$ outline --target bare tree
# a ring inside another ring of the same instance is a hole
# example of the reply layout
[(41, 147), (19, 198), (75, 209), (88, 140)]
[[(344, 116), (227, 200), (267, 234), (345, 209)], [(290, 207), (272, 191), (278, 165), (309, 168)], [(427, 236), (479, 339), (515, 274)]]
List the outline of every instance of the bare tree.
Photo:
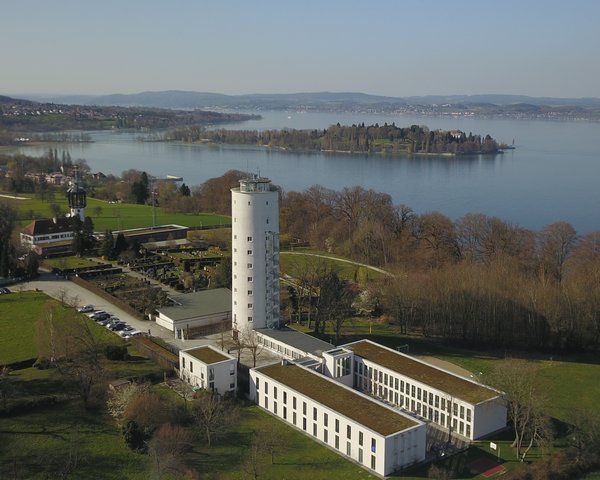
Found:
[(246, 451), (243, 461), (243, 469), (248, 474), (255, 480), (256, 480), (264, 473), (266, 466), (264, 451), (260, 442), (260, 440), (253, 432), (250, 444)]
[(124, 414), (132, 400), (144, 392), (148, 391), (150, 386), (148, 383), (137, 383), (133, 382), (118, 388), (110, 394), (107, 400), (107, 412), (116, 420), (118, 425), (122, 424), (124, 420)]
[(207, 392), (201, 395), (194, 402), (192, 408), (192, 414), (196, 423), (203, 432), (209, 447), (216, 437), (227, 429), (237, 417), (238, 410), (236, 405), (231, 400), (226, 400), (221, 396), (217, 394)]
[(166, 423), (159, 428), (148, 443), (148, 454), (152, 460), (153, 479), (160, 479), (164, 476), (171, 473), (182, 473), (185, 469), (184, 455), (192, 449), (192, 435), (189, 430), (181, 426)]
[(259, 446), (262, 451), (269, 455), (271, 464), (274, 464), (275, 455), (283, 450), (286, 446), (284, 437), (279, 426), (279, 424), (274, 421), (269, 421), (260, 424), (258, 430), (254, 432), (253, 439)]
[(517, 458), (521, 461), (525, 460), (527, 454), (534, 445), (544, 445), (552, 440), (552, 432), (549, 419), (544, 412), (544, 396), (537, 386), (536, 378), (539, 368), (536, 364), (522, 360), (510, 359), (502, 362), (494, 371), (493, 383), (503, 391), (509, 418), (512, 424), (514, 432), (514, 440), (512, 445), (515, 449)]
[(264, 347), (259, 341), (257, 334), (249, 327), (241, 333), (242, 339), (242, 344), (243, 348), (249, 351), (253, 361), (253, 367), (256, 367), (256, 363), (258, 358), (263, 351)]

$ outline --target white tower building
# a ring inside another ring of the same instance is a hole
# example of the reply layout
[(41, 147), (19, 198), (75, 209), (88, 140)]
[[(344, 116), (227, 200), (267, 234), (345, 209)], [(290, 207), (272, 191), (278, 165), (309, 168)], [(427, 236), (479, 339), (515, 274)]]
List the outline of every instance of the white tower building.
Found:
[(275, 328), (279, 320), (279, 194), (268, 178), (255, 176), (240, 180), (240, 186), (232, 189), (232, 295), (233, 331), (244, 332), (248, 329)]
[(79, 171), (77, 167), (75, 167), (74, 176), (70, 183), (66, 196), (67, 196), (68, 202), (70, 209), (70, 217), (78, 217), (83, 222), (85, 219), (85, 207), (87, 206), (86, 193), (83, 183), (79, 175)]

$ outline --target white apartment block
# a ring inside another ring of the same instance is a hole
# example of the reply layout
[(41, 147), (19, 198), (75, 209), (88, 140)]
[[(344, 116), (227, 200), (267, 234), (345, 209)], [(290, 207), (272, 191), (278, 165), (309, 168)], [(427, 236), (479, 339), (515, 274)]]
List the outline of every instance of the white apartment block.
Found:
[(227, 392), (235, 393), (237, 386), (237, 359), (211, 346), (208, 345), (179, 351), (179, 377), (194, 387), (210, 390), (221, 395)]
[(324, 373), (341, 382), (397, 408), (401, 408), (456, 434), (471, 440), (487, 436), (506, 427), (507, 413), (502, 393), (484, 385), (452, 373), (415, 358), (367, 340), (361, 340), (324, 353)]
[(379, 475), (384, 476), (424, 460), (426, 451), (426, 424), (422, 422), (308, 368), (282, 360), (278, 363), (250, 370), (250, 399), (275, 416), (365, 468)]
[(232, 324), (234, 332), (243, 332), (264, 328), (272, 328), (278, 325), (279, 316), (279, 195), (269, 179), (261, 177), (253, 177), (240, 180), (240, 186), (231, 190), (232, 194), (232, 287), (233, 291), (232, 310), (233, 315)]

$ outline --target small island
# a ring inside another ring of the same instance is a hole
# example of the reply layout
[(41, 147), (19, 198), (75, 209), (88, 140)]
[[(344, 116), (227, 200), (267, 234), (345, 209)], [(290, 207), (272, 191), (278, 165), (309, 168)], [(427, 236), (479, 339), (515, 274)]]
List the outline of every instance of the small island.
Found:
[(168, 131), (165, 140), (193, 143), (203, 143), (253, 145), (295, 151), (312, 151), (346, 153), (407, 154), (426, 155), (457, 155), (502, 153), (503, 148), (509, 148), (500, 144), (489, 135), (482, 136), (455, 130), (431, 130), (425, 126), (413, 125), (409, 127), (397, 127), (394, 123), (390, 124), (359, 125), (343, 126), (338, 123), (323, 130), (300, 130), (290, 129), (257, 131), (253, 130), (229, 130), (225, 129), (209, 130), (195, 127), (179, 127)]

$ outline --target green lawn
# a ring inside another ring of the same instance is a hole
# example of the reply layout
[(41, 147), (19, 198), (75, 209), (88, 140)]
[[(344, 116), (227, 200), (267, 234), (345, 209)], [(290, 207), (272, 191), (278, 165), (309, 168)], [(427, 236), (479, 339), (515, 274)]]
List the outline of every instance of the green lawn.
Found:
[(330, 256), (329, 254), (315, 251), (292, 252), (280, 252), (280, 269), (282, 274), (290, 275), (291, 277), (298, 278), (307, 273), (321, 268), (335, 270), (342, 279), (363, 283), (373, 279), (381, 278), (383, 274), (366, 266), (362, 266), (344, 261), (343, 257), (336, 256), (336, 258), (326, 258), (314, 256), (314, 254)]
[(53, 258), (47, 258), (42, 260), (42, 266), (49, 269), (56, 268), (65, 269), (69, 269), (91, 267), (99, 266), (98, 262), (93, 261), (86, 258), (73, 255), (73, 256)]
[[(86, 210), (86, 215), (91, 217), (96, 231), (102, 231), (106, 229), (115, 230), (144, 227), (152, 225), (152, 208), (147, 205), (142, 205), (118, 203), (112, 203), (88, 197), (88, 204)], [(52, 202), (60, 205), (63, 214), (69, 211), (66, 199), (63, 195), (56, 193), (54, 201), (45, 201), (26, 195), (18, 195), (29, 199), (25, 200), (8, 199), (0, 197), (1, 200), (11, 203), (19, 212), (19, 225), (24, 226), (31, 222), (31, 218), (49, 218), (53, 215), (50, 206)], [(204, 213), (195, 214), (172, 213), (160, 208), (156, 208), (156, 224), (177, 224), (185, 226), (197, 226), (230, 225), (231, 220), (228, 216)]]
[(28, 292), (17, 292), (0, 296), (0, 365), (11, 363), (38, 357), (35, 340), (35, 323), (39, 319), (42, 307), (49, 298), (44, 293)]

